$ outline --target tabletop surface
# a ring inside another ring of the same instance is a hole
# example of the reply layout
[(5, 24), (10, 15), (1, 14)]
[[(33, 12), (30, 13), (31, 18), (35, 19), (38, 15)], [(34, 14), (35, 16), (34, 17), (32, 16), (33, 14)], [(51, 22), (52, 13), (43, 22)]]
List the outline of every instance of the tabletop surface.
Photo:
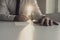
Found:
[[(56, 26), (57, 25), (49, 26), (44, 26), (34, 25), (36, 24), (32, 25), (26, 22), (0, 22), (0, 40), (60, 40), (59, 36), (60, 38), (60, 25)], [(60, 24), (60, 23), (59, 22), (59, 24)]]

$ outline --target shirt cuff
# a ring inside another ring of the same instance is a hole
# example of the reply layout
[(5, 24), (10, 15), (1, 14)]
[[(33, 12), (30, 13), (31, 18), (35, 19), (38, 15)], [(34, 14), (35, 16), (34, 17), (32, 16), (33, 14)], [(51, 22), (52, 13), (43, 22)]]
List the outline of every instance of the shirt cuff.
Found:
[(0, 21), (13, 21), (15, 16), (16, 15), (8, 15), (0, 14)]

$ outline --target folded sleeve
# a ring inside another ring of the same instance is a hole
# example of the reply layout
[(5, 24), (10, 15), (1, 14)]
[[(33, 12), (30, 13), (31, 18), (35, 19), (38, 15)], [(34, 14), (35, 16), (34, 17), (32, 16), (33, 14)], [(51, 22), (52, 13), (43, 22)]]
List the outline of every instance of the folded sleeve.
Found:
[(5, 0), (0, 0), (0, 21), (5, 20), (10, 21), (8, 20), (13, 20), (15, 16), (16, 15), (12, 15), (8, 14), (10, 13), (7, 7)]

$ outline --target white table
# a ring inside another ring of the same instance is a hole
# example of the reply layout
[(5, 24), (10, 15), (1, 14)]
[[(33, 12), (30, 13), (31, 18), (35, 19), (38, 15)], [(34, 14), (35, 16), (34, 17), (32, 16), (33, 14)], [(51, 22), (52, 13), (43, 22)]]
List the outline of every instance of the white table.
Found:
[(60, 40), (60, 25), (58, 26), (49, 26), (51, 27), (47, 26), (49, 27), (44, 26), (32, 25), (32, 23), (22, 22), (15, 22), (17, 23), (13, 22), (0, 22), (0, 40)]

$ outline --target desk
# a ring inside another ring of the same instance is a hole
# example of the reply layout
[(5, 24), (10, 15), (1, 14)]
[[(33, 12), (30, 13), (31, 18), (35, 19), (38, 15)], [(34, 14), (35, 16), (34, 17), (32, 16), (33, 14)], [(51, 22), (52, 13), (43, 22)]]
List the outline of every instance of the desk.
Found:
[(60, 25), (57, 26), (53, 25), (55, 26), (51, 26), (45, 27), (47, 26), (41, 26), (37, 25), (29, 26), (32, 25), (26, 22), (0, 22), (0, 40), (60, 40)]

